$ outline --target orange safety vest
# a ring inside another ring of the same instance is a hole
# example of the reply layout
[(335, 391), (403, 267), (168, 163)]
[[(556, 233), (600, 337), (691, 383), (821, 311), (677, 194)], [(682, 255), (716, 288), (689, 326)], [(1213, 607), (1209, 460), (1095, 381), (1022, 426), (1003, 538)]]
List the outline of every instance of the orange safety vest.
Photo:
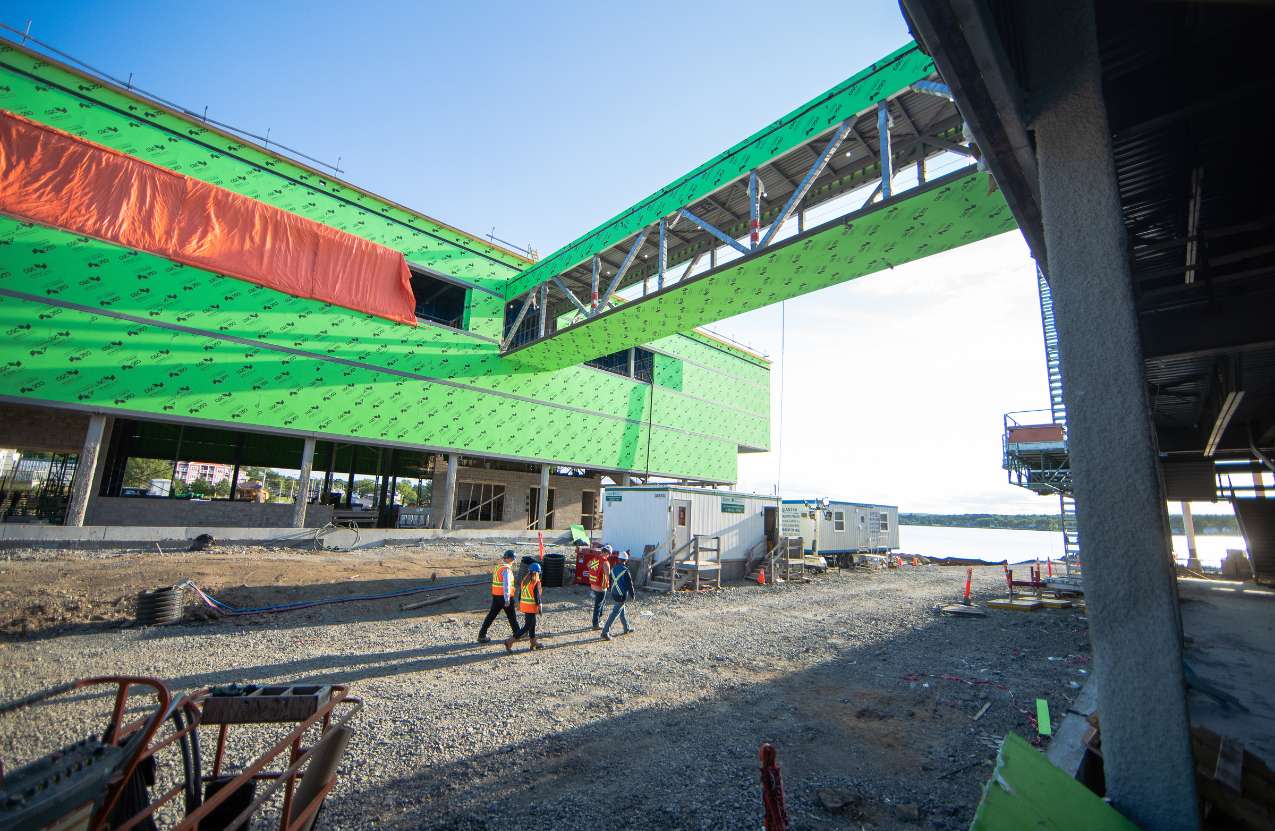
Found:
[(504, 596), (504, 585), (503, 572), (507, 571), (510, 572), (512, 584), (512, 567), (502, 562), (495, 567), (492, 574), (491, 592), (493, 596)]
[(592, 589), (596, 591), (605, 591), (609, 586), (609, 570), (604, 565), (605, 561), (603, 555), (598, 555), (591, 560), (588, 565), (589, 582)]
[(528, 575), (521, 586), (520, 609), (523, 613), (539, 614), (540, 610), (540, 606), (536, 598), (536, 590), (541, 584), (540, 576)]

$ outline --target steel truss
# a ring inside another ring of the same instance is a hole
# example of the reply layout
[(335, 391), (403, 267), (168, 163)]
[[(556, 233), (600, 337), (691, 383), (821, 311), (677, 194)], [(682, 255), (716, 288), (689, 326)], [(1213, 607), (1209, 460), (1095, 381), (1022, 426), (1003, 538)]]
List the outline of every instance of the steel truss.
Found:
[[(676, 285), (704, 262), (709, 270), (735, 265), (765, 252), (795, 217), (798, 234), (805, 228), (805, 212), (877, 180), (865, 203), (850, 205), (822, 222), (855, 212), (878, 198), (883, 201), (899, 195), (893, 181), (901, 167), (915, 164), (918, 185), (926, 183), (926, 160), (942, 153), (974, 155), (947, 86), (935, 80), (918, 82), (865, 111), (841, 121), (831, 129), (646, 226), (632, 236), (629, 241), (599, 252), (511, 299), (510, 310), (519, 309), (502, 335), (501, 352), (553, 336), (559, 315), (575, 313), (576, 320), (593, 318), (624, 301), (616, 296), (622, 288), (642, 282), (641, 299), (649, 295), (652, 276), (656, 293)], [(781, 200), (766, 204), (767, 192), (763, 174), (792, 188)], [(813, 156), (800, 176), (782, 171), (780, 161)], [(839, 151), (848, 147), (847, 157), (861, 156), (854, 168), (835, 166)], [(924, 126), (918, 126), (918, 100), (932, 102)], [(746, 199), (746, 215), (728, 207), (742, 189)], [(525, 318), (533, 308), (537, 314), (534, 334), (526, 331)], [(720, 265), (718, 254), (724, 247), (739, 257)], [(725, 215), (730, 222), (712, 221), (704, 213)], [(607, 259), (607, 253), (618, 256), (619, 249), (625, 251), (619, 264)], [(947, 103), (935, 115), (932, 104), (936, 98)], [(876, 143), (864, 138), (864, 131), (870, 137), (875, 124)], [(580, 299), (587, 287), (588, 301)]]

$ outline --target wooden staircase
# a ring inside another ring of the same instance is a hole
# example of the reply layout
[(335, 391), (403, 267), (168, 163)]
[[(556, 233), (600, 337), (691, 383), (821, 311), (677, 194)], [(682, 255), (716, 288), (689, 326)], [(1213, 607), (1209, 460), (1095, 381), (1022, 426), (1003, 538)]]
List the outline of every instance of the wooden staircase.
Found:
[(671, 556), (667, 556), (652, 565), (645, 584), (648, 589), (668, 592), (684, 589), (697, 591), (708, 588), (721, 588), (721, 566), (720, 562), (721, 546), (720, 537), (695, 535), (688, 542), (673, 550)]
[(803, 554), (803, 537), (781, 537), (775, 546), (767, 551), (764, 541), (751, 549), (746, 560), (746, 579), (755, 583), (759, 571), (765, 568), (767, 585), (777, 585), (776, 577), (786, 581), (805, 580), (805, 564)]

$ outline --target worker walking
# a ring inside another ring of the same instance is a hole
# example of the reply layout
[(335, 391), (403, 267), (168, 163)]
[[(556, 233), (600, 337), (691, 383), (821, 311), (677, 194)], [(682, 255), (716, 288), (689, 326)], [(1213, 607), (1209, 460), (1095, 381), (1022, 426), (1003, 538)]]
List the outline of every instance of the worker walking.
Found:
[(541, 576), (542, 568), (539, 562), (534, 562), (529, 565), (527, 574), (521, 586), (520, 599), (520, 609), (524, 615), (524, 623), (512, 636), (503, 642), (507, 652), (512, 652), (513, 644), (525, 635), (530, 637), (530, 649), (534, 650), (543, 648), (536, 638), (536, 623), (542, 607), (542, 589)]
[(503, 555), (502, 562), (496, 565), (492, 571), (491, 588), (491, 606), (478, 634), (478, 643), (488, 643), (492, 640), (487, 635), (490, 627), (502, 610), (505, 612), (512, 632), (517, 632), (519, 628), (517, 617), (514, 610), (514, 578), (513, 563), (516, 557), (515, 550), (506, 550)]
[(592, 630), (599, 630), (602, 611), (610, 585), (610, 573), (611, 569), (610, 556), (614, 553), (610, 545), (604, 545), (601, 553), (590, 561), (587, 567), (588, 578), (593, 598)]
[(627, 634), (632, 631), (628, 623), (624, 608), (625, 602), (636, 597), (631, 578), (627, 569), (629, 555), (626, 550), (617, 555), (618, 559), (612, 570), (610, 592), (614, 604), (600, 637), (608, 641), (612, 639), (609, 632), (618, 616), (624, 628), (623, 634)]

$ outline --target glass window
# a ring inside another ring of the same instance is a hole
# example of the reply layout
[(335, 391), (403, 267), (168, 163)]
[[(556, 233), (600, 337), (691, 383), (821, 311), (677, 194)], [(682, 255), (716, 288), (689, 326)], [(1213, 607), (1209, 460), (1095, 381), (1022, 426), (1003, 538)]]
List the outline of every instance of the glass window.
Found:
[(846, 527), (845, 520), (845, 513), (838, 511), (833, 513), (834, 525), (834, 531), (844, 531)]
[(880, 515), (880, 528), (883, 532), (889, 530), (889, 514), (883, 511)]

